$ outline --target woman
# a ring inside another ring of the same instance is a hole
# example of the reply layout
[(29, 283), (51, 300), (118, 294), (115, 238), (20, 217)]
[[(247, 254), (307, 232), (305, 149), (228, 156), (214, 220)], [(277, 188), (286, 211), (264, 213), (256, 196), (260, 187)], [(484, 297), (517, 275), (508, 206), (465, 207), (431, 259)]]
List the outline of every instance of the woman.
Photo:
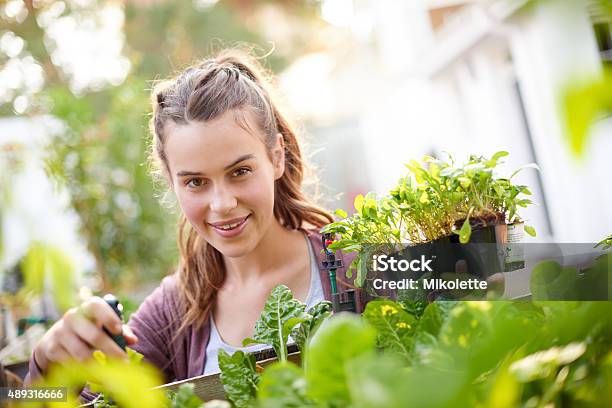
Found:
[(102, 330), (103, 326), (115, 334), (122, 333), (129, 345), (162, 371), (169, 382), (218, 371), (217, 354), (221, 348), (231, 351), (239, 348), (243, 339), (252, 335), (256, 321), (272, 288), (279, 284), (287, 284), (296, 298), (310, 306), (324, 299), (330, 299), (330, 284), (325, 270), (321, 270), (321, 238), (317, 229), (333, 220), (329, 213), (309, 202), (302, 191), (303, 162), (295, 133), (273, 102), (259, 66), (245, 55), (235, 51), (227, 51), (186, 70), (176, 78), (159, 84), (153, 91), (153, 117), (151, 122), (154, 162), (176, 196), (182, 211), (179, 233), (180, 263), (177, 273), (164, 279), (161, 284), (143, 303), (126, 326), (100, 298), (93, 298), (76, 309), (72, 309), (48, 331), (35, 348), (30, 364), (30, 375), (40, 375), (52, 363), (60, 363), (70, 358), (89, 359), (94, 349), (98, 349), (111, 356), (122, 356), (123, 352)]

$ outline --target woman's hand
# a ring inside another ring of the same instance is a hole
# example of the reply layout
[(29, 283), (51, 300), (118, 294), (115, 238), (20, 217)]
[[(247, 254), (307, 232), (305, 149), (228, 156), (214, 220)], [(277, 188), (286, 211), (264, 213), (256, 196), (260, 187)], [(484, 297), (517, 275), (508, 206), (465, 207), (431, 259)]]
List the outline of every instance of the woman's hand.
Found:
[(128, 345), (135, 344), (138, 340), (128, 326), (123, 324), (110, 306), (101, 297), (92, 297), (79, 307), (68, 310), (61, 319), (52, 326), (34, 348), (34, 357), (40, 369), (45, 371), (51, 363), (60, 363), (70, 359), (75, 359), (79, 361), (85, 361), (92, 357), (93, 350), (99, 350), (111, 357), (126, 358), (126, 353), (103, 330), (104, 326), (111, 334), (122, 334)]

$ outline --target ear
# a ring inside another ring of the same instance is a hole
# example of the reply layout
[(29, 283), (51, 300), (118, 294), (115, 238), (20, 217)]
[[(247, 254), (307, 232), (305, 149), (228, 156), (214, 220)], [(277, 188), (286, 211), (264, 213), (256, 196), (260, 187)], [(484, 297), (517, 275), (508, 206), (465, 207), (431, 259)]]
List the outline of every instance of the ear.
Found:
[(274, 168), (274, 174), (275, 180), (281, 178), (284, 173), (285, 169), (285, 146), (284, 139), (281, 133), (277, 133), (275, 146), (272, 150), (272, 156)]

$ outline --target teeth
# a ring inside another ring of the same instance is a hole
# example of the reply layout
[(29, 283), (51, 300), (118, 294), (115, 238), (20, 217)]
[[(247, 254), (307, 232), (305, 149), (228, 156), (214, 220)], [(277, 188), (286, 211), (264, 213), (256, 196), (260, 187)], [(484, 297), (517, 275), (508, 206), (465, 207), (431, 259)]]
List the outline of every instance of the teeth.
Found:
[(224, 230), (228, 230), (232, 229), (241, 224), (242, 221), (232, 224), (228, 224), (223, 226), (217, 227)]

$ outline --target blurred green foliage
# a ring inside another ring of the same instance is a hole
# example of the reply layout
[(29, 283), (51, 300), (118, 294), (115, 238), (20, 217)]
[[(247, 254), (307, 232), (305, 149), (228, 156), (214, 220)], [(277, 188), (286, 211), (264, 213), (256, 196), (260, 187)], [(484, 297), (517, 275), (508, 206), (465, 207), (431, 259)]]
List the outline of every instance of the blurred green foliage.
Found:
[(594, 123), (601, 119), (612, 115), (612, 70), (608, 68), (600, 76), (581, 81), (574, 80), (564, 89), (563, 94), (564, 118), (565, 122), (567, 142), (573, 154), (578, 157), (584, 157), (585, 151), (590, 134), (590, 131)]
[[(34, 386), (45, 387), (66, 387), (69, 391), (67, 400), (62, 403), (53, 403), (52, 406), (65, 407), (74, 407), (79, 406), (78, 394), (85, 383), (90, 391), (98, 393), (104, 391), (104, 397), (112, 398), (119, 406), (127, 408), (152, 407), (159, 408), (167, 406), (164, 392), (159, 389), (152, 389), (162, 384), (162, 377), (156, 368), (141, 361), (143, 356), (127, 348), (129, 359), (117, 359), (109, 358), (99, 351), (94, 352), (94, 357), (87, 362), (71, 361), (65, 364), (51, 366), (44, 378), (40, 378), (34, 382)], [(34, 403), (29, 406), (41, 407), (49, 405), (42, 403)]]
[[(601, 73), (587, 78), (573, 77), (569, 78), (567, 83), (560, 93), (562, 112), (567, 143), (574, 157), (584, 159), (592, 127), (599, 120), (612, 116), (612, 69), (609, 61), (604, 61)], [(612, 0), (571, 0), (582, 2), (592, 10), (598, 10), (599, 14), (598, 18), (602, 21), (612, 22)], [(536, 0), (540, 1), (551, 1), (549, 0)]]
[[(368, 303), (362, 316), (348, 313), (335, 314), (323, 322), (307, 344), (307, 352), (300, 365), (287, 361), (276, 362), (265, 367), (262, 373), (256, 371), (253, 355), (239, 351), (232, 355), (224, 354), (225, 364), (220, 364), (222, 380), (228, 396), (236, 406), (265, 407), (417, 407), (596, 407), (611, 406), (612, 396), (609, 385), (612, 378), (612, 325), (611, 302), (527, 301), (439, 301), (428, 304), (418, 315), (412, 312), (421, 306), (387, 300), (375, 300)], [(293, 297), (287, 296), (279, 306), (280, 311), (293, 304)], [(277, 332), (282, 324), (279, 319), (270, 333)], [(256, 378), (246, 388), (244, 378)]]
[(31, 245), (27, 254), (24, 258), (21, 265), (25, 278), (25, 286), (26, 290), (30, 290), (36, 294), (42, 293), (45, 285), (45, 278), (48, 276), (51, 282), (52, 292), (56, 303), (61, 310), (66, 310), (75, 305), (76, 301), (73, 286), (65, 283), (74, 281), (75, 267), (70, 259), (59, 249), (52, 246), (39, 243), (35, 243)]

